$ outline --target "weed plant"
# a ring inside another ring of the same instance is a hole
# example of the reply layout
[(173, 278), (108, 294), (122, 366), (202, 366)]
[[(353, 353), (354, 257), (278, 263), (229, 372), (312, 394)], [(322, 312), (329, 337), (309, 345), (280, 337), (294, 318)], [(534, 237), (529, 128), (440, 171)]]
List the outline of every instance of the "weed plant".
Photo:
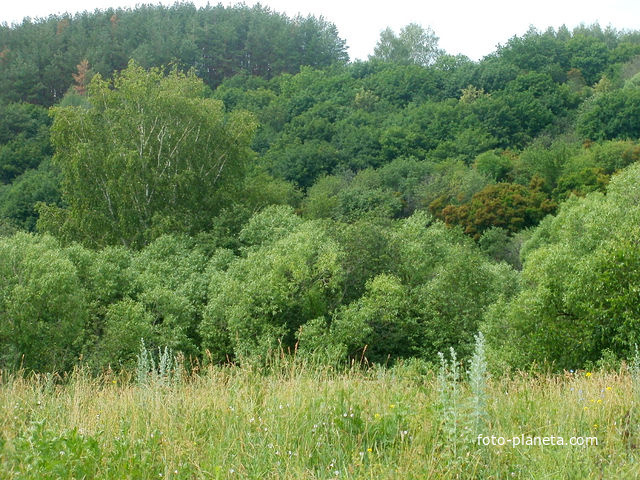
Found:
[[(480, 337), (468, 377), (453, 354), (441, 364), (440, 376), (412, 365), (383, 368), (358, 365), (345, 369), (319, 368), (285, 357), (266, 371), (240, 366), (209, 366), (172, 384), (155, 381), (139, 382), (137, 376), (108, 372), (96, 378), (80, 368), (67, 377), (3, 373), (0, 384), (0, 478), (5, 479), (330, 479), (394, 479), (504, 478), (638, 479), (640, 460), (635, 426), (629, 414), (636, 405), (633, 393), (634, 363), (617, 371), (571, 372), (555, 375), (520, 372), (510, 376), (488, 378), (484, 372)], [(478, 435), (511, 437), (596, 436), (597, 446), (478, 445)], [(158, 373), (142, 377), (162, 379), (159, 357), (152, 356), (156, 368), (142, 371)], [(166, 361), (165, 372), (174, 371)]]

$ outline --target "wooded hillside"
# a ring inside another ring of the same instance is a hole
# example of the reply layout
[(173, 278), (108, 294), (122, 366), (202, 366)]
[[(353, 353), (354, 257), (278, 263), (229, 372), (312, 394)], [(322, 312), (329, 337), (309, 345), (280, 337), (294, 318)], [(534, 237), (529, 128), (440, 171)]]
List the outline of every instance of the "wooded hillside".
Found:
[(48, 18), (0, 28), (0, 345), (2, 369), (23, 366), (42, 371), (71, 369), (80, 359), (96, 369), (131, 366), (140, 345), (169, 347), (189, 357), (214, 361), (262, 361), (269, 352), (279, 348), (332, 363), (365, 356), (372, 362), (387, 363), (410, 357), (436, 362), (438, 353), (453, 347), (463, 357), (470, 354), (477, 331), (484, 332), (495, 368), (549, 362), (556, 368), (575, 368), (607, 358), (627, 358), (638, 341), (640, 174), (640, 33), (590, 26), (532, 31), (510, 39), (478, 63), (440, 50), (434, 31), (412, 23), (399, 32), (384, 30), (368, 61), (349, 62), (345, 45), (334, 25), (319, 17), (291, 18), (262, 7), (204, 7), (182, 4), (171, 7), (149, 6)]

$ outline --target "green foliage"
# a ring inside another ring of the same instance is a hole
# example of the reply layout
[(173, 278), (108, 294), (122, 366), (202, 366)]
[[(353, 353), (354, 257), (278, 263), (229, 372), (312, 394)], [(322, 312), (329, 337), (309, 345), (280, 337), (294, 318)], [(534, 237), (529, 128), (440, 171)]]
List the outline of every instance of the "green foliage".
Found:
[(85, 435), (75, 428), (64, 431), (59, 431), (42, 420), (33, 420), (20, 434), (14, 441), (14, 449), (24, 455), (19, 462), (28, 465), (29, 474), (32, 478), (51, 479), (66, 479), (71, 480), (79, 477), (92, 478), (98, 472), (103, 453), (98, 440), (90, 435)]
[(76, 361), (81, 351), (84, 329), (88, 319), (85, 291), (78, 277), (77, 270), (69, 258), (62, 252), (58, 243), (49, 236), (38, 237), (21, 233), (9, 237), (0, 237), (0, 326), (0, 343), (2, 347), (1, 365), (5, 368), (16, 368), (21, 366), (29, 370), (68, 370)]
[(368, 169), (360, 172), (351, 178), (346, 175), (342, 177), (326, 177), (320, 180), (310, 188), (303, 204), (303, 211), (309, 218), (318, 218), (327, 217), (346, 222), (351, 222), (361, 218), (372, 217), (392, 218), (400, 216), (404, 207), (401, 192), (395, 191), (383, 185), (381, 172)]
[(576, 172), (586, 167), (596, 166), (590, 160), (584, 157), (583, 147), (571, 138), (557, 138), (552, 141), (547, 137), (543, 137), (522, 151), (514, 163), (514, 170), (513, 177), (516, 182), (524, 184), (531, 182), (534, 176), (542, 180), (541, 188), (548, 193), (552, 192), (557, 186), (560, 177), (564, 174)]
[(337, 313), (331, 324), (331, 341), (343, 346), (344, 355), (358, 358), (365, 355), (370, 361), (385, 364), (391, 355), (398, 357), (409, 357), (415, 353), (412, 348), (415, 344), (419, 329), (414, 318), (410, 316), (410, 306), (406, 288), (397, 277), (381, 273), (366, 284), (366, 293), (358, 300)]
[(312, 139), (303, 143), (295, 141), (279, 152), (274, 151), (272, 154), (276, 159), (272, 160), (272, 170), (275, 175), (288, 181), (291, 181), (302, 187), (310, 187), (319, 176), (332, 172), (339, 162), (339, 151), (330, 143), (324, 140)]
[(492, 183), (487, 177), (481, 174), (475, 169), (468, 168), (465, 164), (459, 161), (448, 161), (435, 166), (434, 170), (417, 189), (418, 205), (424, 208), (428, 207), (433, 214), (438, 216), (444, 207), (451, 204), (456, 205), (470, 201), (473, 195)]
[[(203, 348), (209, 349), (215, 361), (222, 361), (229, 356), (247, 360), (265, 357), (271, 351), (276, 351), (280, 344), (285, 350), (294, 348), (296, 331), (308, 321), (329, 313), (339, 304), (344, 273), (340, 261), (343, 254), (338, 244), (331, 239), (320, 222), (306, 222), (297, 226), (291, 221), (275, 222), (269, 234), (263, 220), (269, 212), (253, 221), (251, 229), (244, 233), (249, 238), (257, 238), (253, 232), (261, 231), (259, 238), (265, 242), (257, 248), (248, 249), (246, 255), (232, 262), (225, 271), (216, 271), (212, 273), (209, 291), (209, 300), (200, 329)], [(290, 230), (285, 236), (285, 231), (288, 223)]]
[[(418, 213), (399, 223), (393, 231), (387, 247), (390, 260), (384, 271), (368, 281), (363, 296), (336, 311), (325, 334), (326, 343), (337, 346), (342, 354), (358, 358), (364, 355), (373, 362), (385, 363), (390, 359), (414, 357), (435, 361), (437, 352), (453, 346), (465, 356), (470, 354), (473, 338), (485, 309), (501, 295), (510, 295), (513, 291), (514, 274), (510, 267), (490, 263), (460, 232), (449, 229), (439, 222), (432, 225), (426, 215)], [(317, 332), (317, 323), (312, 331)]]
[(588, 167), (576, 172), (571, 172), (564, 175), (558, 179), (557, 186), (554, 190), (554, 194), (575, 195), (582, 196), (593, 191), (604, 191), (609, 179), (602, 168), (592, 167)]
[(153, 329), (152, 318), (141, 303), (128, 298), (109, 305), (104, 318), (104, 331), (96, 348), (98, 358), (102, 360), (104, 366), (108, 364), (116, 368), (128, 367), (133, 369), (139, 348), (141, 338), (153, 338)]
[(512, 235), (505, 229), (500, 227), (492, 227), (484, 231), (478, 242), (479, 247), (491, 258), (498, 262), (503, 261), (519, 270), (523, 267), (520, 259), (520, 250), (523, 243), (531, 233), (531, 230), (524, 230)]
[(144, 305), (145, 312), (150, 315), (154, 335), (138, 335), (146, 339), (150, 348), (165, 347), (181, 352), (188, 357), (197, 355), (200, 344), (198, 329), (206, 302), (209, 279), (207, 270), (209, 258), (208, 247), (202, 248), (195, 239), (176, 236), (162, 236), (153, 242), (133, 258), (131, 265), (134, 277), (132, 286), (138, 302)]
[(12, 184), (0, 185), (0, 217), (5, 219), (22, 229), (30, 231), (34, 231), (38, 218), (37, 205), (42, 202), (53, 205), (61, 205), (60, 174), (57, 168), (52, 165), (47, 158), (41, 162), (38, 168), (28, 170), (13, 180)]
[(145, 338), (152, 349), (161, 346), (170, 348), (190, 358), (198, 355), (200, 348), (198, 329), (207, 299), (209, 247), (201, 248), (193, 239), (163, 236), (135, 255), (122, 247), (110, 247), (94, 252), (77, 244), (64, 248), (49, 236), (16, 235), (2, 238), (3, 278), (0, 308), (4, 321), (1, 336), (4, 353), (1, 360), (3, 368), (13, 368), (21, 364), (26, 368), (40, 371), (69, 370), (81, 355), (93, 369), (133, 367), (141, 338)]
[[(491, 358), (501, 365), (527, 366), (536, 361), (555, 361), (559, 367), (595, 362), (612, 365), (627, 354), (637, 335), (637, 262), (635, 206), (630, 172), (608, 183), (614, 173), (639, 161), (637, 101), (640, 35), (597, 26), (526, 31), (478, 62), (440, 52), (434, 32), (411, 23), (397, 35), (387, 28), (370, 60), (346, 64), (345, 46), (333, 25), (315, 17), (289, 19), (261, 6), (197, 7), (187, 4), (101, 11), (0, 27), (0, 246), (1, 367), (68, 371), (80, 356), (93, 370), (134, 367), (141, 337), (150, 352), (164, 347), (189, 361), (265, 361), (297, 348), (303, 359), (338, 364), (346, 360), (435, 362), (438, 352), (455, 348), (461, 358), (469, 358), (483, 318)], [(393, 443), (396, 419), (367, 434), (362, 413), (354, 408), (354, 417), (334, 423), (339, 433)], [(36, 228), (59, 238), (15, 234)], [(41, 105), (57, 103), (50, 118)], [(561, 204), (557, 218), (541, 220)], [(454, 460), (449, 474), (466, 464)], [(437, 444), (433, 451), (452, 453)]]
[(49, 139), (49, 132), (50, 120), (45, 109), (39, 106), (22, 103), (13, 103), (5, 105), (0, 104), (0, 184), (9, 183), (27, 170), (37, 168), (43, 161), (51, 156), (52, 150)]
[(438, 47), (438, 38), (430, 27), (425, 28), (415, 23), (411, 23), (401, 29), (398, 36), (389, 28), (383, 31), (375, 48), (374, 54), (371, 58), (389, 62), (404, 63), (413, 63), (418, 65), (425, 66), (432, 64), (442, 52)]
[(258, 248), (263, 245), (271, 244), (276, 241), (288, 235), (302, 224), (302, 219), (296, 215), (291, 207), (287, 206), (280, 206), (272, 205), (259, 213), (251, 217), (239, 234), (239, 240), (247, 247), (254, 247)]
[(253, 213), (271, 205), (288, 205), (294, 207), (298, 206), (301, 200), (302, 194), (293, 184), (284, 180), (273, 177), (261, 169), (255, 169), (248, 172), (244, 180), (244, 184), (241, 189), (242, 193), (240, 198), (235, 199), (235, 206), (246, 209)]
[(2, 67), (0, 78), (0, 103), (20, 101), (51, 106), (71, 88), (77, 64), (87, 58), (92, 71), (107, 77), (126, 67), (128, 60), (132, 59), (147, 68), (174, 63), (185, 69), (195, 68), (197, 74), (213, 89), (226, 78), (241, 72), (268, 78), (286, 72), (295, 74), (304, 64), (318, 68), (348, 61), (344, 39), (340, 39), (335, 26), (321, 18), (311, 16), (290, 18), (259, 5), (252, 7), (241, 5), (230, 6), (210, 5), (201, 8), (185, 3), (167, 7), (159, 5), (141, 5), (134, 9), (108, 9), (69, 15), (59, 15), (33, 21), (29, 20), (14, 26), (0, 25), (0, 63)]
[(606, 196), (594, 192), (582, 199), (574, 198), (562, 205), (556, 217), (548, 217), (524, 246), (522, 253), (524, 260), (522, 292), (510, 302), (500, 302), (493, 306), (487, 317), (486, 332), (487, 339), (494, 349), (499, 349), (500, 356), (518, 368), (533, 362), (554, 362), (555, 368), (575, 368), (590, 360), (595, 362), (606, 349), (620, 356), (627, 355), (638, 340), (636, 295), (638, 287), (639, 252), (636, 243), (638, 232), (638, 165), (633, 165), (614, 177), (608, 187)]
[(474, 162), (474, 168), (480, 173), (496, 181), (497, 182), (504, 181), (512, 168), (511, 161), (505, 154), (501, 155), (493, 151), (488, 151), (477, 156)]
[(640, 88), (634, 87), (605, 92), (597, 95), (584, 104), (581, 112), (577, 120), (576, 130), (585, 137), (592, 140), (629, 139), (640, 139)]
[[(90, 109), (68, 107), (53, 109), (55, 120), (52, 129), (52, 139), (57, 151), (54, 159), (64, 175), (64, 200), (70, 205), (62, 231), (69, 237), (96, 246), (116, 244), (139, 248), (163, 233), (174, 231), (196, 233), (211, 227), (211, 220), (233, 194), (233, 190), (242, 177), (249, 155), (247, 148), (253, 129), (253, 120), (243, 113), (224, 114), (222, 105), (217, 101), (201, 98), (203, 84), (193, 74), (183, 75), (175, 70), (165, 77), (159, 70), (147, 71), (131, 62), (129, 67), (108, 83), (97, 74), (90, 84), (88, 98)], [(42, 228), (51, 229), (57, 220), (50, 210), (43, 209)]]
[(390, 236), (392, 223), (387, 219), (373, 218), (365, 218), (347, 224), (340, 222), (334, 223), (330, 232), (344, 251), (344, 256), (342, 262), (345, 277), (344, 278), (342, 304), (347, 304), (363, 295), (367, 282), (378, 275), (391, 270), (393, 263), (392, 252), (390, 248)]

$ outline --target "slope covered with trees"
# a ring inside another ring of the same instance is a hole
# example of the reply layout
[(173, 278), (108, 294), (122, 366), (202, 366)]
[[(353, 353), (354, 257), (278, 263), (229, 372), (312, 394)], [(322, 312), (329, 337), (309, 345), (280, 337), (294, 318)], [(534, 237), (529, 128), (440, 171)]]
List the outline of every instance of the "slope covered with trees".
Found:
[(547, 361), (562, 369), (629, 355), (639, 336), (635, 297), (640, 286), (634, 257), (637, 229), (635, 187), (640, 156), (640, 33), (590, 27), (526, 32), (477, 62), (441, 51), (434, 31), (412, 23), (397, 33), (385, 29), (369, 60), (349, 63), (334, 25), (313, 17), (291, 19), (261, 7), (196, 7), (183, 5), (100, 11), (0, 27), (0, 344), (2, 368), (20, 365), (37, 370), (67, 370), (81, 358), (95, 368), (130, 367), (143, 337), (148, 347), (167, 346), (191, 358), (258, 363), (277, 348), (333, 363), (359, 357), (382, 363), (410, 357), (436, 362), (438, 352), (454, 347), (463, 357), (470, 354), (476, 332), (484, 331), (495, 365), (521, 367)]

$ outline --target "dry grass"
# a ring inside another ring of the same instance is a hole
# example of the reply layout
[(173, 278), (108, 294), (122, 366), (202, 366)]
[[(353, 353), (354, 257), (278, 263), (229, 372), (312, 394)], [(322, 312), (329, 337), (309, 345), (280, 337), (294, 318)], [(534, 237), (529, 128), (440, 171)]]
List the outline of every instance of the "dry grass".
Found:
[(458, 423), (452, 437), (450, 419), (444, 417), (435, 375), (406, 368), (359, 370), (337, 373), (292, 365), (267, 374), (241, 368), (212, 368), (173, 387), (133, 385), (128, 379), (109, 375), (96, 378), (79, 371), (63, 382), (47, 376), (5, 376), (0, 387), (0, 426), (2, 431), (0, 478), (200, 479), (213, 478), (308, 479), (324, 478), (401, 479), (450, 478), (614, 478), (619, 479), (640, 477), (640, 439), (631, 378), (627, 371), (536, 376), (524, 373), (487, 382), (487, 408), (483, 436), (560, 436), (596, 436), (599, 446), (478, 446), (476, 433), (470, 428), (464, 402), (471, 392), (462, 384)]

